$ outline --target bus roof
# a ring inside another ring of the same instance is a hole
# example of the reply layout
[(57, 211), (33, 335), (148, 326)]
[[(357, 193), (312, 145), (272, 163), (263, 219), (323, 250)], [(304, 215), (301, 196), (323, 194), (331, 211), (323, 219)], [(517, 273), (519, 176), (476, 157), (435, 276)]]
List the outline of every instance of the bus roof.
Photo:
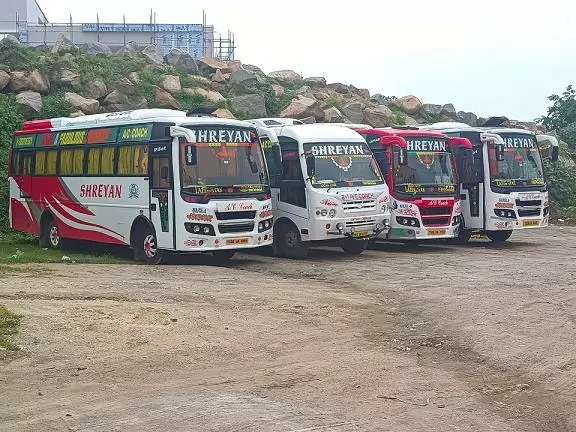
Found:
[(193, 117), (188, 117), (184, 111), (165, 109), (142, 109), (138, 110), (90, 115), (73, 118), (58, 118), (28, 121), (24, 123), (22, 130), (15, 132), (16, 135), (21, 134), (37, 133), (58, 130), (65, 130), (83, 128), (111, 126), (116, 125), (159, 122), (173, 123), (177, 125), (212, 124), (223, 124), (237, 126), (254, 126), (244, 121), (219, 118), (207, 116)]
[(303, 142), (359, 142), (365, 142), (357, 132), (349, 128), (323, 124), (303, 124), (301, 125), (297, 125), (283, 126), (276, 130), (277, 135), (290, 137)]
[(305, 124), (301, 120), (290, 118), (271, 117), (269, 118), (262, 118), (252, 119), (246, 120), (253, 124), (258, 126), (269, 127), (278, 127), (286, 125)]

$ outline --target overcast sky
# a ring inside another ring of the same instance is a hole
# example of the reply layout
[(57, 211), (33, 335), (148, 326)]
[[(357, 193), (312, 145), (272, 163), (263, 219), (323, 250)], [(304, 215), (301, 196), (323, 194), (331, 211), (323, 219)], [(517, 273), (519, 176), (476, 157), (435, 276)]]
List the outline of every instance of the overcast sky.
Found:
[(497, 115), (528, 121), (545, 113), (548, 95), (561, 92), (570, 83), (576, 84), (576, 23), (576, 2), (568, 0), (484, 0), (480, 1), (460, 0), (357, 0), (352, 2), (321, 0), (260, 1), (252, 0), (97, 0), (37, 0), (51, 22), (66, 22), (71, 12), (75, 22), (95, 22), (99, 12), (101, 22), (122, 22), (122, 14), (126, 14), (127, 22), (148, 22), (151, 8), (156, 11), (158, 23), (202, 23), (202, 9), (207, 13), (208, 22), (221, 32), (234, 31), (236, 40), (236, 59), (259, 66), (266, 72), (281, 69), (292, 69), (306, 76), (324, 76), (331, 82), (341, 82), (386, 95), (401, 96), (412, 93), (427, 103), (453, 103), (457, 110), (472, 111), (482, 116)]

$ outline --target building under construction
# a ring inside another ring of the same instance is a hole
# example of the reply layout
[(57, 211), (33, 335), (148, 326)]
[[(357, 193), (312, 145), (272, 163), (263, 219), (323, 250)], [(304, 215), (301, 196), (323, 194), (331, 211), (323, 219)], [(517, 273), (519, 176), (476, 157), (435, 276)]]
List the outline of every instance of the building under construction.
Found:
[(184, 50), (194, 57), (216, 57), (225, 60), (234, 60), (234, 34), (229, 31), (224, 37), (220, 34), (216, 35), (213, 25), (207, 25), (205, 13), (200, 24), (159, 24), (156, 19), (156, 12), (151, 11), (149, 23), (129, 23), (124, 16), (121, 22), (113, 23), (100, 22), (99, 17), (92, 23), (75, 23), (71, 15), (68, 23), (50, 23), (45, 14), (35, 0), (2, 0), (3, 5), (0, 11), (0, 39), (9, 35), (16, 37), (22, 42), (32, 46), (52, 46), (61, 34), (77, 45), (98, 42), (106, 45), (115, 52), (131, 42), (139, 44), (158, 44), (166, 54), (173, 48)]

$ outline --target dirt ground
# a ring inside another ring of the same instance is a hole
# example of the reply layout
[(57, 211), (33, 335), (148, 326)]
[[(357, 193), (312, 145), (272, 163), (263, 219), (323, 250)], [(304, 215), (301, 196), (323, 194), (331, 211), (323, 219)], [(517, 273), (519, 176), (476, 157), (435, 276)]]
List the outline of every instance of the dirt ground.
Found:
[(20, 353), (0, 356), (0, 431), (138, 431), (284, 431), (384, 431), (395, 432), (498, 431), (576, 432), (576, 228), (551, 228), (515, 234), (507, 244), (497, 247), (483, 241), (463, 248), (439, 244), (415, 248), (383, 244), (356, 257), (345, 256), (339, 249), (316, 249), (305, 263), (270, 257), (263, 252), (238, 255), (227, 267), (214, 266), (207, 258), (195, 258), (184, 264), (157, 267), (129, 265), (37, 265), (0, 278), (0, 303), (25, 316), (17, 342), (24, 348)]

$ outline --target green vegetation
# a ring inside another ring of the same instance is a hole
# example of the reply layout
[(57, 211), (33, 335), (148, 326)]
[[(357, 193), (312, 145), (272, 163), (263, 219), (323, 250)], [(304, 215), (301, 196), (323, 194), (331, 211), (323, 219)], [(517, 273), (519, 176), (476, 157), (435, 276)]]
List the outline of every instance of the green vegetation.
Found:
[(399, 125), (405, 125), (405, 118), (406, 114), (398, 107), (392, 104), (389, 104), (388, 107), (393, 113), (394, 115), (394, 124)]
[[(263, 77), (262, 81), (251, 82), (246, 84), (234, 85), (225, 87), (222, 93), (227, 99), (236, 96), (250, 94), (260, 94), (264, 97), (267, 110), (270, 116), (277, 116), (290, 102), (294, 97), (294, 92), (288, 88), (283, 95), (278, 96), (272, 87), (272, 81)], [(241, 119), (248, 118), (242, 113), (236, 112), (232, 110), (235, 116)]]
[(343, 107), (342, 100), (335, 97), (329, 97), (323, 104), (323, 108), (328, 108), (332, 107), (337, 108), (341, 112)]
[(63, 99), (63, 95), (59, 94), (51, 94), (43, 97), (43, 106), (42, 111), (39, 116), (39, 118), (48, 118), (67, 117), (76, 110), (74, 106), (69, 102), (67, 100)]
[(20, 348), (11, 341), (12, 337), (16, 332), (21, 320), (21, 316), (13, 313), (7, 310), (5, 306), (0, 304), (0, 347), (9, 350), (16, 351)]

